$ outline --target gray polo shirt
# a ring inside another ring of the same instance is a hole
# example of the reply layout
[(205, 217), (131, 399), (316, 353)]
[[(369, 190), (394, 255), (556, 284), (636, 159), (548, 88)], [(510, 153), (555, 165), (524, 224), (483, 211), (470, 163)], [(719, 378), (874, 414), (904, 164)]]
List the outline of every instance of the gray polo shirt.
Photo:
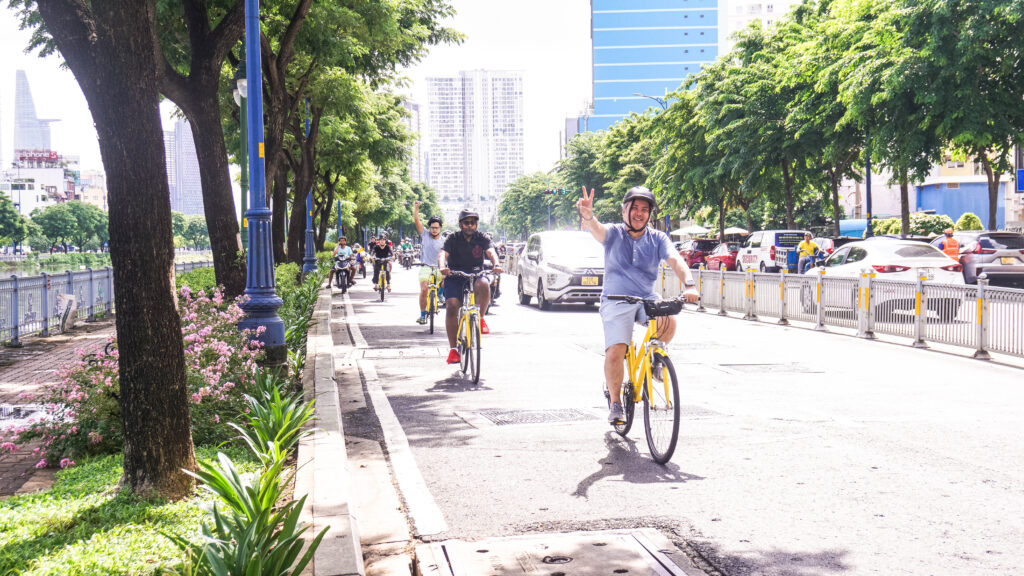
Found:
[(639, 238), (635, 240), (629, 235), (624, 222), (607, 226), (604, 244), (605, 262), (605, 271), (602, 295), (626, 295), (643, 298), (656, 297), (654, 290), (660, 263), (671, 255), (674, 249), (670, 240), (664, 232), (650, 228)]

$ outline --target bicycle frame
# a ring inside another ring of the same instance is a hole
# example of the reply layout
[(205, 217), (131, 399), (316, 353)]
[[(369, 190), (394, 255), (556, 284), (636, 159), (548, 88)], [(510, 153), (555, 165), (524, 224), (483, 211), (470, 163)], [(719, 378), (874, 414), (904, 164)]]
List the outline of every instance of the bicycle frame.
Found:
[[(467, 347), (472, 346), (472, 332), (470, 324), (470, 320), (473, 316), (474, 312), (480, 312), (475, 301), (475, 280), (468, 283), (463, 295), (463, 305), (460, 310), (460, 326), (465, 329), (465, 333), (467, 338)], [(476, 317), (479, 318), (479, 313)]]
[[(661, 342), (656, 339), (659, 332), (657, 325), (657, 316), (649, 320), (646, 333), (639, 345), (635, 342), (630, 343), (626, 353), (627, 371), (633, 390), (635, 403), (641, 402), (643, 393), (642, 383), (649, 387), (653, 386), (651, 361), (653, 350), (662, 348)], [(652, 388), (648, 388), (649, 393)]]

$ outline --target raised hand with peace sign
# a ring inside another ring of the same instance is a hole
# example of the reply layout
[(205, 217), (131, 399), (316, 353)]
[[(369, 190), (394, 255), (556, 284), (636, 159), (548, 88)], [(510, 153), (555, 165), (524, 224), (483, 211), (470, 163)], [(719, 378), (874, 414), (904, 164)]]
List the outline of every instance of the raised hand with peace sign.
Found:
[(591, 232), (594, 237), (600, 242), (604, 243), (605, 231), (605, 227), (594, 218), (593, 209), (595, 192), (593, 188), (588, 192), (586, 186), (582, 186), (583, 197), (577, 203), (577, 208), (583, 221), (582, 228)]

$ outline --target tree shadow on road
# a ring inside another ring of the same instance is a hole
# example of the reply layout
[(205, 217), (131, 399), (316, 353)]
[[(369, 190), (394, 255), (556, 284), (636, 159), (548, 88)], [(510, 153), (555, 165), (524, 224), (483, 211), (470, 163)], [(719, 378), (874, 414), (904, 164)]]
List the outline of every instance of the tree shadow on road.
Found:
[(623, 437), (611, 430), (605, 433), (605, 444), (609, 451), (608, 456), (599, 461), (601, 468), (581, 480), (572, 495), (588, 499), (589, 488), (601, 479), (621, 476), (623, 481), (633, 484), (666, 483), (682, 483), (705, 479), (702, 477), (681, 471), (679, 467), (671, 462), (661, 465), (653, 461), (648, 454), (642, 453), (632, 439)]

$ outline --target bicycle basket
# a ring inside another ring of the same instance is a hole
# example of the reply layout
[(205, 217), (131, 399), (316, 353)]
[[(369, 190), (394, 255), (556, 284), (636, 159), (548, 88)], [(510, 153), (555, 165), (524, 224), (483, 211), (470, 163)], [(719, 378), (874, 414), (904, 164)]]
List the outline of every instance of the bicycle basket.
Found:
[(677, 299), (665, 299), (667, 300), (649, 301), (644, 301), (644, 306), (645, 312), (648, 317), (659, 317), (677, 315), (683, 309), (684, 301)]

